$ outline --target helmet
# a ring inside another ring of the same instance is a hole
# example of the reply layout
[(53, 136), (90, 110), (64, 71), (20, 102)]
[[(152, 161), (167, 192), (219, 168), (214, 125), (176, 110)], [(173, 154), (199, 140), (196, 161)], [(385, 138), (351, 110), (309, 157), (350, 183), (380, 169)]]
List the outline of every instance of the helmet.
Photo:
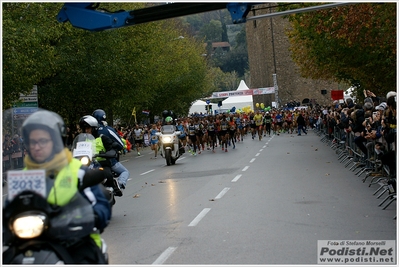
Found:
[(99, 125), (98, 122), (93, 116), (89, 115), (86, 115), (81, 118), (80, 117), (79, 124), (80, 128), (83, 130), (88, 127), (92, 128), (92, 134), (95, 136), (97, 136), (97, 129)]
[(49, 132), (54, 145), (53, 146), (53, 155), (58, 153), (64, 149), (67, 135), (65, 124), (62, 118), (56, 113), (51, 111), (45, 110), (39, 110), (30, 115), (24, 122), (22, 125), (22, 134), (25, 147), (29, 150), (29, 136), (31, 131), (40, 129)]
[(97, 123), (101, 123), (101, 122), (106, 120), (106, 115), (105, 111), (101, 109), (99, 109), (95, 110), (92, 114), (92, 116), (99, 122)]
[(166, 123), (171, 122), (173, 121), (173, 120), (171, 116), (169, 116), (165, 118), (165, 122), (168, 122)]

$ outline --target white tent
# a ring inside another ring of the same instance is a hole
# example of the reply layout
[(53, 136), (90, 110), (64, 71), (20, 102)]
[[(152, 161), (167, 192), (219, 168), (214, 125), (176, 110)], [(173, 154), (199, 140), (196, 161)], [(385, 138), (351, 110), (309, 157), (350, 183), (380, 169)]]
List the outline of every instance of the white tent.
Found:
[(206, 113), (205, 106), (208, 104), (204, 101), (200, 100), (196, 100), (192, 105), (190, 108), (189, 113), (190, 114), (196, 113), (196, 111), (199, 115), (202, 112), (204, 114)]
[[(222, 109), (230, 109), (234, 107), (237, 109), (239, 109), (243, 108), (249, 105), (252, 111), (254, 109), (253, 104), (253, 99), (252, 95), (246, 95), (244, 96), (236, 96), (230, 97), (222, 101)], [(244, 80), (241, 80), (241, 81), (236, 91), (243, 90), (247, 90), (249, 89)]]

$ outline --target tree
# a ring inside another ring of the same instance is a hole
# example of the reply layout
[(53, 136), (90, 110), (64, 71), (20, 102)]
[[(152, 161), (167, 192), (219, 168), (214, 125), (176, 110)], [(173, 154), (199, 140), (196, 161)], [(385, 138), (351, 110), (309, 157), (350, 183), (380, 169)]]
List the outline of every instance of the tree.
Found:
[(221, 21), (212, 19), (209, 23), (204, 25), (201, 29), (199, 35), (199, 39), (202, 39), (206, 41), (216, 42), (220, 42), (222, 39), (222, 25)]
[[(389, 91), (396, 90), (396, 4), (390, 3), (361, 3), (316, 11), (291, 15), (289, 17), (292, 29), (288, 31), (293, 59), (300, 68), (301, 75), (307, 78), (318, 79), (328, 79), (351, 84), (359, 84), (358, 90), (368, 89), (379, 95), (384, 95)], [(289, 8), (297, 8), (296, 5)]]
[(68, 31), (68, 26), (61, 24), (56, 21), (54, 16), (60, 9), (62, 5), (57, 3), (2, 3), (3, 7), (3, 31), (2, 35), (3, 55), (3, 108), (7, 108), (11, 106), (13, 101), (18, 100), (20, 93), (26, 94), (30, 93), (34, 84), (36, 84), (46, 77), (51, 77), (58, 69), (56, 52), (55, 47), (59, 42), (63, 32)]

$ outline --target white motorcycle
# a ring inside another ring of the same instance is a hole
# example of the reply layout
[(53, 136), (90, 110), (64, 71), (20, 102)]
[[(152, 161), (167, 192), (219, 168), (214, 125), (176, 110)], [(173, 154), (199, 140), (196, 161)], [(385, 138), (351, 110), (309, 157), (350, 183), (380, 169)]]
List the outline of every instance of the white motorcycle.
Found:
[(166, 159), (166, 162), (167, 166), (174, 165), (176, 161), (185, 151), (184, 147), (180, 146), (179, 136), (181, 133), (180, 131), (176, 131), (176, 127), (173, 125), (165, 125), (161, 127), (161, 132), (158, 132), (157, 134), (159, 138), (161, 156)]

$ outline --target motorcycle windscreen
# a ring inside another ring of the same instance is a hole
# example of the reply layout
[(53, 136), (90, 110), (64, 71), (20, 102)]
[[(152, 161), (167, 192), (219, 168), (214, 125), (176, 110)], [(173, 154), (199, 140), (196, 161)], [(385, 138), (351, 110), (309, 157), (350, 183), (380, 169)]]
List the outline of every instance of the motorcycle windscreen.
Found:
[(72, 144), (72, 149), (73, 157), (77, 157), (78, 158), (82, 156), (89, 156), (90, 160), (95, 154), (95, 138), (93, 135), (85, 133), (81, 133), (77, 136), (76, 136)]
[(68, 204), (58, 208), (60, 209), (56, 216), (51, 216), (50, 221), (50, 226), (47, 233), (50, 237), (60, 240), (67, 240), (83, 238), (93, 232), (95, 219), (93, 209), (91, 205), (80, 193), (76, 193), (75, 195)]
[(175, 126), (171, 125), (165, 125), (161, 127), (161, 133), (164, 134), (173, 134), (175, 131)]

